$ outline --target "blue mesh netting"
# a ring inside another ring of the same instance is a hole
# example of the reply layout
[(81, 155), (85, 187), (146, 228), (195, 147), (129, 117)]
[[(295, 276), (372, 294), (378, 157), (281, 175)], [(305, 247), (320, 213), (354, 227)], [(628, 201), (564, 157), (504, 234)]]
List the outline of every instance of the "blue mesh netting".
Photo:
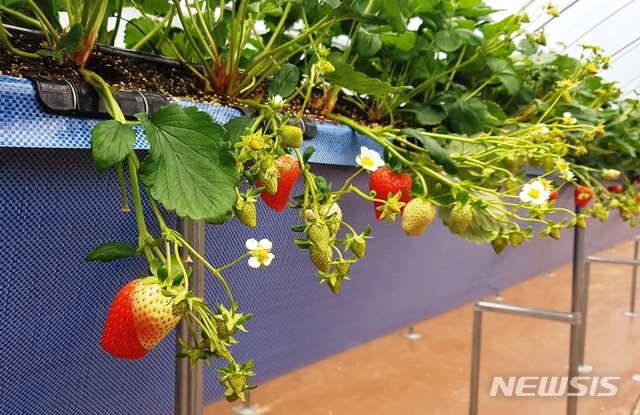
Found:
[[(125, 414), (162, 415), (174, 412), (174, 339), (167, 339), (140, 362), (117, 361), (100, 350), (99, 338), (110, 301), (121, 286), (145, 269), (143, 261), (135, 259), (106, 264), (84, 262), (85, 255), (98, 244), (111, 239), (135, 244), (136, 231), (134, 215), (121, 213), (116, 173), (97, 174), (86, 149), (89, 133), (96, 121), (40, 114), (30, 82), (0, 76), (0, 215), (0, 246), (4, 254), (0, 264), (0, 318), (4, 324), (0, 336), (0, 414)], [(258, 228), (249, 230), (234, 220), (223, 226), (207, 226), (207, 257), (218, 267), (244, 252), (244, 241), (251, 237), (272, 239), (276, 258), (269, 268), (254, 270), (242, 262), (224, 272), (245, 311), (255, 313), (248, 325), (249, 334), (238, 334), (241, 344), (234, 346), (239, 361), (254, 357), (259, 383), (517, 283), (570, 260), (572, 235), (565, 232), (561, 241), (538, 240), (496, 258), (489, 245), (479, 246), (455, 238), (439, 223), (432, 224), (425, 236), (407, 239), (397, 225), (374, 222), (373, 206), (350, 194), (341, 202), (346, 221), (359, 230), (372, 223), (374, 239), (370, 240), (366, 260), (353, 266), (352, 280), (344, 283), (340, 296), (333, 296), (325, 286), (318, 286), (308, 257), (295, 246), (290, 226), (298, 222), (297, 211), (273, 212), (260, 203)], [(340, 183), (353, 173), (353, 167), (330, 164), (351, 164), (364, 140), (329, 124), (311, 143), (318, 149), (314, 173), (327, 177), (328, 182)], [(621, 221), (614, 219), (605, 224), (590, 221), (585, 249), (589, 253), (636, 234)], [(205, 399), (208, 404), (223, 396), (212, 368), (205, 367)], [(209, 276), (206, 295), (211, 304), (226, 298), (216, 281)], [(203, 110), (212, 111), (220, 122), (234, 116), (234, 111), (201, 104)], [(558, 202), (570, 207), (571, 194), (562, 193)], [(357, 178), (354, 184), (366, 189), (366, 174)], [(345, 136), (337, 140), (331, 135), (338, 130)]]

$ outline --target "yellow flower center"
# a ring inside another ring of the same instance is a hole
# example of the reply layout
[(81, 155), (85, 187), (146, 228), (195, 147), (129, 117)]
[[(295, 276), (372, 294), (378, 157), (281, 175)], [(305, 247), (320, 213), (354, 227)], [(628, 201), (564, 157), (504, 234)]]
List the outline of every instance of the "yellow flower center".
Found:
[(253, 256), (258, 259), (258, 260), (261, 264), (267, 261), (269, 252), (267, 250), (263, 249), (259, 249), (252, 252)]
[(529, 197), (534, 200), (538, 199), (540, 196), (540, 191), (536, 189), (530, 189), (528, 193)]
[(374, 165), (374, 161), (368, 156), (366, 156), (361, 159), (361, 163), (363, 167), (368, 167), (372, 168)]

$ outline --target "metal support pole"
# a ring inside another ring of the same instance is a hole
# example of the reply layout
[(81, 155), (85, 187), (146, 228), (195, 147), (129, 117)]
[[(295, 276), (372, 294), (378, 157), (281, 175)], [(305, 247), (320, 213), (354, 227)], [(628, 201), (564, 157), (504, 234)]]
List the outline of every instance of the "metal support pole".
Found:
[(409, 327), (407, 332), (402, 335), (405, 338), (411, 340), (417, 340), (421, 338), (422, 338), (422, 334), (414, 332), (414, 327), (413, 325)]
[[(571, 312), (580, 314), (581, 322), (579, 325), (572, 325), (570, 332), (569, 363), (568, 375), (569, 379), (578, 376), (580, 367), (583, 363), (585, 332), (583, 330), (586, 326), (584, 318), (586, 317), (583, 313), (583, 302), (585, 291), (585, 286), (583, 278), (584, 274), (584, 230), (575, 226), (574, 231), (573, 262), (572, 277), (572, 291)], [(567, 402), (567, 415), (577, 415), (578, 396), (576, 388), (569, 385), (568, 392), (575, 392), (573, 393), (568, 393)], [(576, 214), (582, 213), (582, 208), (576, 205), (575, 210)]]
[[(472, 350), (471, 377), (469, 415), (477, 415), (478, 409), (479, 383), (481, 342), (482, 318), (482, 312), (488, 311), (517, 316), (535, 318), (553, 321), (563, 322), (571, 324), (573, 333), (575, 327), (581, 326), (581, 318), (580, 313), (570, 313), (518, 306), (480, 301), (474, 307)], [(576, 415), (575, 409), (572, 413), (568, 408), (567, 415)], [(572, 352), (571, 356), (578, 355)]]
[[(633, 317), (638, 316), (638, 313), (635, 312), (636, 288), (637, 274), (637, 265), (633, 265), (632, 278), (630, 300), (630, 307), (629, 311), (625, 313), (626, 316)], [(635, 261), (638, 259), (640, 240), (640, 235), (635, 237), (634, 244), (634, 253), (633, 257)]]
[[(176, 363), (175, 396), (175, 415), (203, 415), (203, 366), (201, 362), (193, 369), (189, 359), (177, 358)], [(199, 252), (204, 252), (205, 246), (205, 225), (203, 221), (193, 221), (189, 219), (178, 218), (178, 230), (195, 250)], [(205, 286), (204, 281), (205, 271), (203, 262), (196, 260), (191, 265), (193, 272), (189, 286), (196, 296), (204, 297)], [(193, 344), (187, 324), (182, 319), (177, 328), (178, 339), (181, 338)], [(187, 261), (192, 261), (187, 252), (181, 252), (182, 258)], [(176, 344), (177, 351), (181, 352), (181, 346)]]
[(588, 373), (593, 370), (593, 366), (584, 363), (585, 357), (586, 339), (588, 308), (589, 296), (590, 278), (590, 274), (592, 258), (588, 256), (584, 262), (583, 278), (581, 283), (582, 285), (582, 295), (580, 302), (582, 321), (580, 328), (578, 363), (579, 363), (578, 370), (581, 373)]
[(474, 307), (473, 322), (472, 353), (471, 359), (472, 359), (471, 371), (470, 394), (470, 400), (469, 415), (477, 415), (478, 411), (479, 378), (480, 370), (481, 337), (482, 323), (482, 311), (477, 305)]

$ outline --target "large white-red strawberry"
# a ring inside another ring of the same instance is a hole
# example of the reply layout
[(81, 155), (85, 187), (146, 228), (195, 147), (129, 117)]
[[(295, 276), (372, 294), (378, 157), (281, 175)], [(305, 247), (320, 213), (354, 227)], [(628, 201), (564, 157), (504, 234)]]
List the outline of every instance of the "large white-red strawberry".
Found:
[(141, 280), (137, 279), (123, 286), (116, 295), (109, 310), (103, 329), (101, 341), (101, 347), (107, 352), (116, 358), (125, 359), (138, 359), (143, 357), (149, 352), (141, 343), (134, 325), (133, 308), (133, 293)]
[(134, 324), (139, 340), (143, 347), (149, 350), (156, 346), (168, 333), (170, 333), (180, 320), (181, 314), (174, 315), (173, 308), (174, 303), (173, 299), (164, 295), (162, 287), (155, 279), (142, 279), (135, 289), (132, 296), (133, 320)]

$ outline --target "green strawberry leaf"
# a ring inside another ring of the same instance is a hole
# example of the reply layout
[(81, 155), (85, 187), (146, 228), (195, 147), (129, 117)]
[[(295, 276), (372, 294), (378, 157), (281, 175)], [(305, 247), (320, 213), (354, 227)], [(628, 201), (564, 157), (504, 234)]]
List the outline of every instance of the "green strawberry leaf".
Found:
[(136, 249), (132, 246), (126, 243), (118, 242), (109, 242), (101, 244), (97, 247), (84, 258), (87, 262), (94, 261), (109, 262), (130, 257), (136, 255)]
[(458, 33), (451, 31), (443, 30), (435, 33), (435, 43), (437, 47), (441, 50), (445, 52), (452, 52), (456, 50), (462, 46), (463, 42)]
[(447, 114), (441, 107), (431, 106), (420, 108), (416, 113), (416, 121), (421, 125), (439, 125), (447, 116)]
[(454, 175), (458, 169), (450, 155), (441, 147), (439, 143), (432, 138), (424, 135), (420, 131), (413, 129), (402, 129), (399, 133), (412, 137), (420, 142), (428, 153), (430, 157), (436, 164), (441, 165), (446, 172)]
[(294, 93), (298, 84), (300, 76), (300, 72), (299, 68), (290, 63), (286, 63), (275, 73), (269, 86), (269, 96), (279, 95), (283, 98), (287, 98)]
[(486, 118), (486, 109), (482, 101), (476, 98), (466, 99), (465, 97), (461, 97), (447, 107), (448, 115), (447, 119), (455, 132), (462, 134), (472, 135), (482, 131), (484, 129)]
[(379, 34), (375, 33), (371, 33), (363, 28), (360, 28), (357, 34), (356, 41), (356, 49), (358, 53), (361, 57), (369, 57), (373, 56), (381, 50), (382, 46), (382, 41)]
[(380, 39), (384, 44), (389, 46), (393, 46), (402, 51), (407, 52), (412, 50), (416, 42), (416, 36), (414, 32), (407, 32), (399, 34), (391, 34), (385, 33), (380, 35)]
[(487, 60), (487, 64), (491, 69), (494, 75), (498, 78), (505, 88), (508, 94), (512, 96), (516, 95), (520, 90), (520, 79), (513, 68), (510, 63), (505, 60), (489, 57)]
[(109, 120), (98, 123), (92, 130), (90, 142), (92, 158), (98, 172), (102, 173), (108, 170), (113, 166), (121, 163), (132, 153), (135, 141), (135, 133), (131, 126), (121, 123), (115, 120)]
[(313, 146), (308, 146), (305, 150), (303, 154), (303, 163), (308, 163), (311, 157), (315, 151), (315, 147)]
[(237, 199), (235, 188), (239, 181), (239, 175), (235, 167), (236, 161), (227, 143), (222, 140), (224, 130), (222, 126), (213, 122), (210, 115), (200, 111), (195, 107), (180, 108), (177, 104), (170, 104), (156, 112), (151, 120), (144, 112), (135, 115), (142, 122), (145, 134), (150, 145), (150, 152), (139, 167), (140, 180), (149, 190), (152, 197), (170, 211), (175, 211), (178, 216), (182, 217), (186, 216), (194, 220), (203, 219), (212, 224), (221, 224), (230, 217)]
[(341, 54), (337, 52), (333, 52), (326, 58), (335, 67), (335, 72), (324, 76), (327, 80), (337, 85), (347, 88), (353, 92), (367, 94), (377, 96), (384, 96), (390, 94), (397, 93), (405, 89), (411, 89), (407, 87), (396, 87), (387, 82), (380, 80), (376, 78), (372, 78), (361, 72), (357, 71), (350, 65), (344, 62)]
[(82, 39), (83, 33), (83, 28), (80, 23), (76, 23), (69, 29), (67, 33), (60, 37), (60, 38), (56, 43), (56, 48), (60, 53), (70, 54), (78, 51), (81, 49), (80, 44)]

